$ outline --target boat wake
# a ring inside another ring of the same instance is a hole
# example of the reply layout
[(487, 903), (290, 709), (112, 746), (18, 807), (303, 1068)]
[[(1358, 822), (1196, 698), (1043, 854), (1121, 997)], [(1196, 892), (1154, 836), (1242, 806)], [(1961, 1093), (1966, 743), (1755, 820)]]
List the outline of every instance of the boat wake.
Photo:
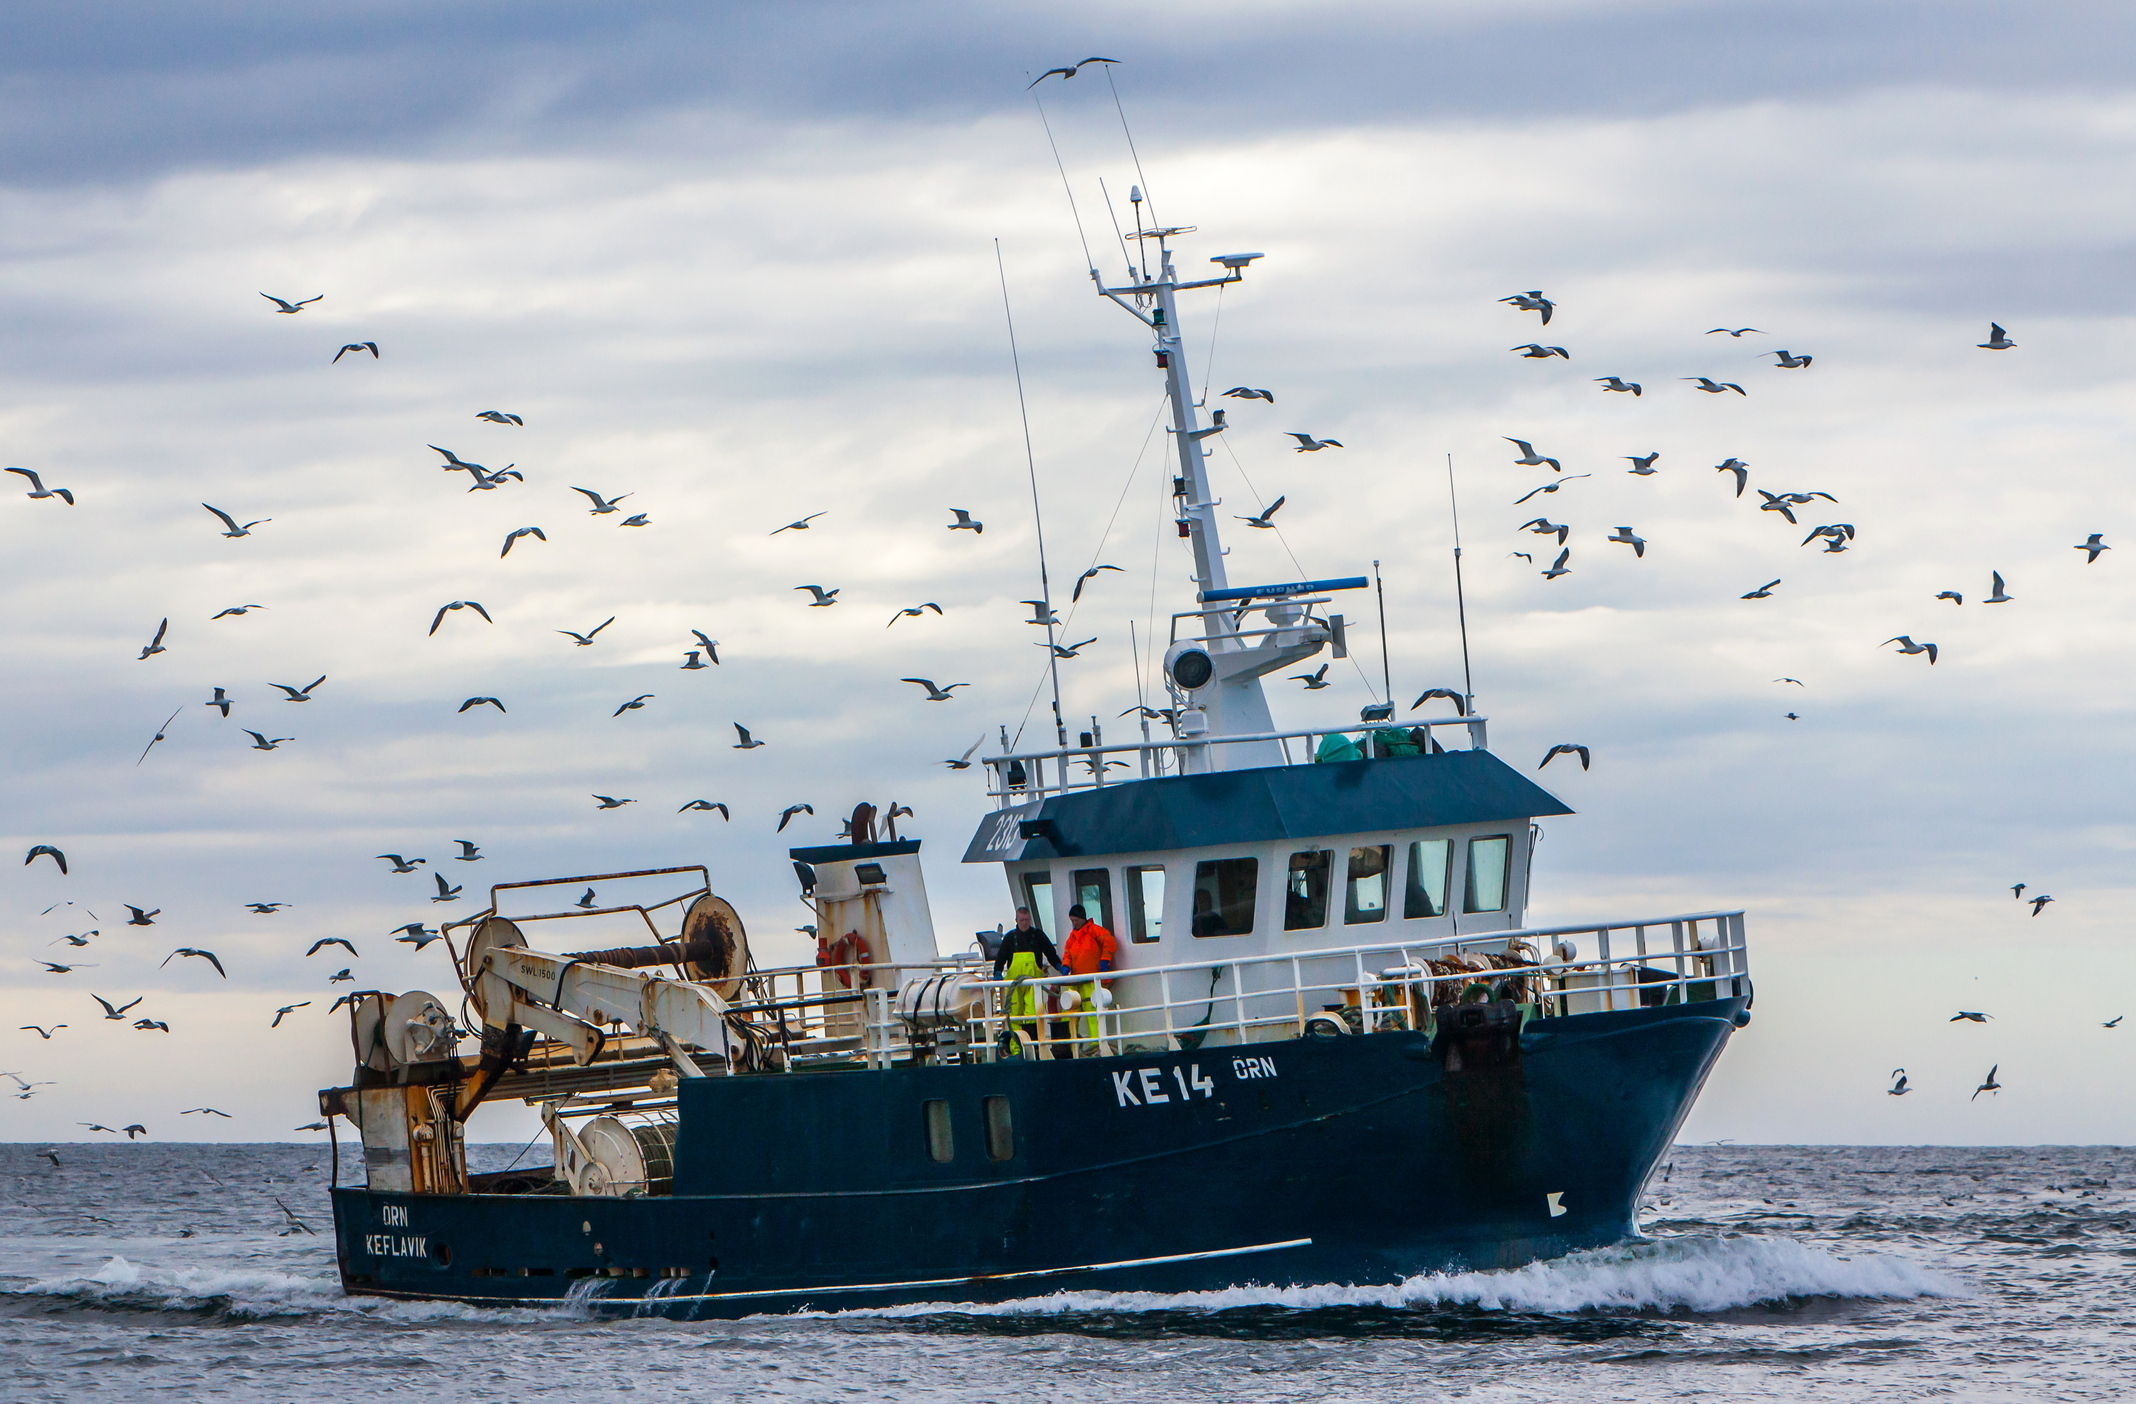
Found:
[[(1214, 1291), (1176, 1294), (1077, 1292), (953, 1308), (957, 1313), (1013, 1315), (1219, 1311), (1248, 1308), (1370, 1308), (1407, 1311), (1463, 1309), (1525, 1314), (1713, 1313), (1807, 1299), (1900, 1299), (1967, 1295), (1959, 1282), (1906, 1259), (1879, 1253), (1840, 1255), (1785, 1238), (1715, 1235), (1663, 1238), (1573, 1254), (1511, 1270), (1421, 1275), (1390, 1286), (1319, 1285), (1292, 1287), (1244, 1286)], [(943, 1306), (914, 1305), (842, 1315), (913, 1316), (943, 1313)]]
[(489, 1321), (519, 1317), (537, 1321), (555, 1318), (557, 1310), (476, 1307), (447, 1301), (408, 1301), (346, 1296), (337, 1278), (252, 1269), (156, 1267), (115, 1255), (93, 1274), (34, 1281), (7, 1294), (16, 1298), (69, 1299), (82, 1306), (124, 1311), (170, 1312), (244, 1319), (260, 1319), (346, 1313), (404, 1322), (416, 1322), (477, 1317)]

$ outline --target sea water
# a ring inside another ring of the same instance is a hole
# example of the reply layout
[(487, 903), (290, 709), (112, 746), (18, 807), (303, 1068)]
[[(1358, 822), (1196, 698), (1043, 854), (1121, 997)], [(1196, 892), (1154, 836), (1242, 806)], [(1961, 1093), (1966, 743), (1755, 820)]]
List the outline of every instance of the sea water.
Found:
[[(1076, 1293), (991, 1305), (948, 1305), (695, 1323), (589, 1315), (582, 1309), (488, 1309), (343, 1297), (335, 1279), (324, 1146), (88, 1144), (0, 1147), (0, 1400), (370, 1401), (404, 1392), (456, 1400), (1073, 1401), (1623, 1400), (1694, 1399), (2046, 1401), (2136, 1399), (2136, 1152), (2122, 1149), (1679, 1147), (1648, 1188), (1643, 1241), (1510, 1271), (1423, 1276), (1398, 1285), (1241, 1288), (1201, 1294)], [(519, 1148), (476, 1147), (476, 1169), (502, 1166)]]

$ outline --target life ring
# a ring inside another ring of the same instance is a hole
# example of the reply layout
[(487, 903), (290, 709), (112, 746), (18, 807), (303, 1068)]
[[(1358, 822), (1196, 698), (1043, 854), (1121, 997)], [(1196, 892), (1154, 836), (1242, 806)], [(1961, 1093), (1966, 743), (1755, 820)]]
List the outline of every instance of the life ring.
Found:
[(816, 965), (828, 971), (826, 979), (834, 979), (846, 989), (854, 989), (862, 979), (855, 967), (873, 964), (874, 959), (867, 941), (858, 931), (850, 931), (834, 942), (827, 942), (819, 935)]

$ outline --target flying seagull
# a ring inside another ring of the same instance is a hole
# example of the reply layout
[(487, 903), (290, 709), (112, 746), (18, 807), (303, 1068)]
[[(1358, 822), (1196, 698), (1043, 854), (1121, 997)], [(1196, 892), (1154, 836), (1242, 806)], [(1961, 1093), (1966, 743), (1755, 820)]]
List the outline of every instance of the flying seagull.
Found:
[(294, 302), (272, 295), (261, 292), (261, 296), (276, 304), (275, 313), (280, 314), (296, 314), (304, 307), (323, 299), (324, 294)]
[(956, 520), (946, 526), (950, 530), (970, 530), (977, 534), (983, 534), (984, 524), (971, 518), (968, 509), (950, 508)]
[(581, 908), (590, 910), (598, 906), (595, 894), (595, 888), (589, 886), (575, 904)]
[(809, 607), (830, 607), (837, 603), (836, 597), (840, 592), (839, 587), (827, 590), (817, 585), (800, 585), (792, 588), (796, 591), (809, 591), (814, 597)]
[(763, 746), (767, 743), (753, 738), (748, 728), (736, 723), (734, 726), (739, 738), (733, 749), (751, 749)]
[(1340, 441), (1329, 439), (1316, 439), (1312, 435), (1296, 431), (1286, 431), (1298, 442), (1295, 452), (1317, 452), (1327, 447), (1345, 447)]
[(258, 604), (248, 604), (241, 606), (227, 608), (210, 617), (212, 621), (227, 617), (245, 616), (250, 610), (265, 609), (266, 606)]
[(223, 717), (227, 719), (229, 715), (231, 705), (231, 700), (227, 698), (224, 687), (215, 687), (213, 698), (202, 705), (219, 708)]
[(502, 715), (508, 711), (498, 698), (491, 696), (467, 697), (456, 711), (462, 713), (476, 706), (485, 704), (494, 706)]
[(141, 1003), (144, 997), (140, 997), (122, 1006), (115, 1006), (101, 996), (92, 993), (92, 998), (104, 1009), (106, 1020), (122, 1021), (126, 1013)]
[(1781, 583), (1778, 578), (1752, 591), (1739, 597), (1746, 600), (1769, 598), (1774, 587)]
[(702, 662), (698, 650), (689, 650), (686, 655), (686, 661), (680, 666), (680, 670), (703, 670), (707, 665)]
[(901, 678), (900, 681), (920, 685), (927, 690), (928, 695), (926, 700), (933, 701), (950, 700), (954, 689), (971, 684), (961, 682), (940, 686), (930, 680), (922, 678)]
[(1541, 535), (1555, 534), (1560, 545), (1564, 545), (1570, 530), (1569, 525), (1551, 523), (1546, 517), (1539, 517), (1522, 524), (1520, 529)]
[(200, 1108), (186, 1109), (180, 1113), (181, 1115), (192, 1114), (210, 1114), (231, 1120), (230, 1114), (211, 1107), (202, 1107)]
[(636, 801), (631, 798), (619, 798), (599, 795), (592, 795), (598, 802), (598, 808), (602, 810), (615, 809)]
[(781, 832), (796, 814), (807, 813), (813, 817), (815, 812), (812, 805), (804, 803), (789, 806), (781, 812), (776, 832)]
[(1502, 436), (1521, 450), (1522, 456), (1513, 461), (1518, 466), (1539, 466), (1547, 464), (1555, 471), (1562, 471), (1562, 465), (1559, 459), (1539, 454), (1528, 441)]
[(267, 903), (250, 903), (244, 904), (247, 908), (257, 914), (265, 915), (273, 913), (292, 905), (284, 902), (269, 902)]
[(984, 741), (984, 735), (976, 741), (959, 758), (946, 760), (941, 762), (953, 770), (958, 770), (969, 768), (971, 762), (970, 758)]
[(379, 358), (378, 344), (373, 341), (364, 342), (344, 344), (337, 353), (330, 364), (337, 363), (342, 356), (351, 352), (360, 352), (368, 350), (373, 356), (374, 360)]
[(1467, 716), (1466, 699), (1462, 693), (1450, 688), (1439, 687), (1427, 690), (1421, 694), (1411, 706), (1412, 711), (1419, 708), (1427, 701), (1436, 698), (1451, 701), (1458, 716)]
[(1856, 533), (1852, 524), (1838, 523), (1817, 526), (1799, 545), (1807, 545), (1811, 541), (1822, 537), (1829, 538), (1826, 550), (1845, 549), (1845, 543), (1854, 539)]
[(1059, 659), (1077, 658), (1081, 649), (1097, 641), (1094, 637), (1072, 645), (1052, 644), (1053, 656)]
[(1551, 747), (1539, 765), (1538, 771), (1546, 766), (1558, 755), (1577, 755), (1581, 763), (1583, 771), (1589, 769), (1591, 759), (1590, 748), (1584, 744), (1560, 743)]
[(1617, 543), (1630, 545), (1634, 548), (1636, 557), (1643, 558), (1646, 540), (1634, 534), (1630, 526), (1620, 526), (1606, 540)]
[(1123, 568), (1108, 564), (1099, 564), (1083, 572), (1076, 581), (1071, 593), (1071, 604), (1076, 603), (1085, 584), (1094, 578), (1101, 572), (1110, 570), (1124, 573)]
[(40, 1038), (48, 1042), (57, 1030), (70, 1026), (66, 1024), (55, 1024), (49, 1030), (39, 1025), (19, 1026), (21, 1031), (34, 1031), (40, 1034)]
[(1769, 351), (1760, 355), (1774, 355), (1778, 357), (1775, 368), (1807, 368), (1812, 362), (1814, 357), (1808, 354), (1795, 355), (1783, 349), (1776, 351)]
[(392, 933), (397, 943), (411, 944), (419, 951), (432, 942), (442, 938), (442, 933), (425, 928), (420, 922), (414, 922), (395, 929)]
[(438, 890), (437, 894), (430, 899), (434, 902), (447, 902), (457, 900), (464, 887), (449, 884), (442, 874), (433, 872), (434, 877)]
[(2072, 548), (2088, 552), (2086, 564), (2094, 563), (2101, 552), (2113, 549), (2102, 542), (2102, 533), (2093, 533), (2088, 536), (2087, 541)]
[(153, 918), (161, 912), (160, 908), (145, 911), (138, 907), (131, 904), (122, 904), (126, 905), (131, 915), (126, 925), (135, 926), (148, 926), (153, 924)]
[(294, 740), (296, 738), (267, 738), (260, 732), (246, 729), (246, 733), (254, 738), (255, 743), (252, 749), (270, 751), (277, 748), (280, 744)]
[(1753, 327), (1745, 327), (1733, 329), (1718, 327), (1710, 330), (1707, 334), (1725, 333), (1734, 338), (1738, 338), (1742, 335), (1748, 333), (1764, 334), (1761, 330)]
[(19, 467), (8, 467), (4, 471), (20, 475), (27, 479), (31, 485), (32, 490), (25, 495), (32, 499), (60, 498), (69, 506), (76, 504), (71, 490), (60, 488), (47, 489), (42, 483), (39, 475), (34, 471)]
[(1985, 1023), (1994, 1016), (1979, 1012), (1961, 1010), (1946, 1022), (1955, 1022), (1964, 1021), (1978, 1023)]
[(1058, 75), (1063, 77), (1064, 81), (1075, 76), (1080, 69), (1091, 64), (1117, 64), (1118, 60), (1094, 56), (1083, 60), (1071, 66), (1049, 69), (1027, 86), (1027, 91), (1034, 87), (1046, 77)]
[(818, 512), (783, 526), (768, 534), (776, 535), (789, 530), (806, 530), (811, 529), (809, 525), (812, 521), (826, 514), (826, 512)]
[(2007, 338), (2004, 328), (1998, 324), (1991, 323), (1990, 339), (1977, 345), (1982, 349), (2000, 350), (2012, 348), (2017, 344)]
[(1523, 346), (1518, 346), (1508, 349), (1520, 352), (1524, 359), (1543, 359), (1557, 357), (1569, 360), (1569, 352), (1561, 346), (1544, 346), (1540, 344), (1532, 343)]
[(1639, 398), (1643, 393), (1643, 386), (1635, 382), (1628, 382), (1617, 376), (1612, 376), (1596, 378), (1598, 383), (1602, 384), (1605, 392), (1628, 392)]
[(901, 609), (895, 613), (885, 628), (892, 626), (900, 619), (908, 617), (917, 618), (922, 617), (925, 611), (931, 609), (938, 615), (944, 613), (938, 603), (925, 602), (920, 605)]
[(251, 528), (273, 519), (260, 519), (239, 525), (231, 515), (221, 509), (202, 503), (201, 505), (220, 519), (227, 529), (220, 534), (232, 539), (245, 537), (250, 534)]
[(459, 854), (454, 856), (454, 861), (483, 861), (483, 856), (479, 851), (478, 845), (463, 839), (450, 840), (459, 845), (463, 851)]
[(1248, 400), (1261, 400), (1273, 404), (1276, 399), (1270, 390), (1242, 386), (1238, 386), (1219, 393), (1223, 396)]
[(1271, 519), (1276, 511), (1285, 503), (1288, 497), (1279, 495), (1277, 499), (1256, 516), (1234, 518), (1243, 521), (1251, 527), (1261, 529), (1273, 529), (1274, 525)]
[(1566, 477), (1552, 482), (1546, 483), (1515, 501), (1513, 505), (1522, 505), (1536, 495), (1556, 492), (1571, 481), (1592, 477), (1588, 474), (1579, 474)]
[(678, 809), (678, 813), (693, 811), (710, 811), (717, 810), (725, 820), (731, 821), (731, 813), (725, 802), (711, 802), (696, 798)]
[(227, 979), (227, 974), (218, 957), (213, 952), (198, 948), (180, 947), (168, 955), (162, 965), (167, 966), (172, 959), (183, 957), (193, 957), (206, 959), (217, 971), (220, 976)]
[(642, 709), (645, 702), (653, 698), (654, 694), (642, 694), (624, 703), (611, 715), (618, 718), (624, 711)]
[(2012, 885), (2013, 898), (2022, 900), (2022, 892), (2028, 884), (2023, 882)]
[(137, 760), (137, 767), (143, 762), (150, 749), (156, 744), (166, 739), (166, 730), (178, 715), (178, 711), (174, 711), (158, 729)]
[(284, 1006), (278, 1009), (269, 1028), (277, 1028), (284, 1017), (298, 1009), (309, 1006), (312, 1001), (304, 1001), (288, 1006)]
[(545, 532), (538, 526), (515, 529), (505, 537), (500, 554), (500, 559), (508, 555), (514, 543), (519, 539), (529, 535), (546, 542)]
[(1964, 601), (1962, 592), (1946, 590), (1938, 593), (1933, 597), (1937, 600), (1943, 600), (1947, 599), (1962, 607)]
[(1891, 1087), (1887, 1089), (1888, 1095), (1903, 1096), (1913, 1089), (1909, 1087), (1905, 1069), (1894, 1069), (1892, 1076), (1896, 1079)]
[(287, 695), (285, 699), (294, 702), (306, 702), (311, 700), (310, 693), (327, 679), (323, 674), (311, 684), (301, 689), (285, 684), (274, 683), (268, 684), (283, 690)]
[(1758, 490), (1765, 500), (1758, 510), (1777, 512), (1792, 525), (1799, 523), (1793, 512), (1794, 505), (1787, 496), (1772, 493), (1762, 488)]
[(1903, 635), (1884, 641), (1885, 644), (1896, 643), (1901, 645), (1899, 652), (1904, 655), (1927, 653), (1931, 666), (1937, 661), (1937, 645), (1931, 642), (1917, 644), (1908, 636)]
[(50, 857), (64, 876), (68, 873), (68, 862), (63, 852), (54, 846), (43, 844), (39, 844), (29, 849), (24, 861), (24, 866), (29, 866), (38, 856)]
[(1969, 1100), (1975, 1100), (1982, 1092), (1997, 1093), (2003, 1088), (1997, 1081), (1997, 1073), (1999, 1069), (1999, 1064), (1992, 1066), (1986, 1078)]
[(1540, 573), (1546, 579), (1554, 579), (1569, 573), (1568, 563), (1570, 552), (1568, 547), (1560, 552), (1550, 568)]
[(1303, 681), (1306, 690), (1321, 690), (1331, 685), (1324, 679), (1330, 665), (1324, 662), (1318, 669), (1308, 674), (1292, 675), (1289, 680)]
[(580, 487), (573, 487), (571, 490), (580, 492), (588, 498), (592, 504), (590, 515), (599, 515), (613, 513), (620, 510), (614, 505), (634, 494), (628, 493), (620, 495), (612, 499), (604, 498), (600, 493)]
[(516, 471), (514, 465), (507, 465), (506, 469), (491, 473), (486, 473), (472, 465), (469, 469), (473, 482), (467, 491), (493, 490), (501, 486), (506, 478), (524, 482), (524, 475)]
[(2055, 899), (2051, 896), (2042, 895), (2029, 899), (2033, 909), (2031, 915), (2036, 918), (2041, 912), (2046, 904), (2052, 903)]
[(1732, 456), (1720, 464), (1714, 466), (1716, 471), (1733, 473), (1736, 477), (1736, 487), (1735, 496), (1741, 498), (1747, 486), (1747, 464)]
[(1512, 305), (1518, 310), (1540, 312), (1541, 325), (1548, 325), (1555, 305), (1553, 301), (1545, 297), (1540, 290), (1531, 290), (1525, 293), (1517, 294), (1499, 299), (1500, 303)]
[(643, 527), (649, 524), (649, 515), (645, 513), (637, 513), (625, 519), (620, 525), (624, 527)]
[(564, 630), (553, 631), (573, 638), (579, 646), (591, 646), (597, 634), (614, 622), (616, 616), (610, 616), (607, 620), (587, 633), (582, 634), (574, 631)]
[(402, 874), (414, 872), (418, 866), (426, 864), (428, 859), (423, 858), (407, 859), (397, 854), (381, 854), (374, 857), (389, 862), (392, 866), (391, 871), (396, 874)]
[(1025, 622), (1029, 624), (1041, 626), (1055, 625), (1060, 623), (1058, 616), (1052, 612), (1047, 602), (1040, 600), (1019, 600), (1033, 609), (1033, 617)]
[(1653, 475), (1657, 470), (1652, 466), (1660, 455), (1658, 451), (1654, 451), (1643, 457), (1637, 456), (1623, 456), (1635, 466), (1627, 472), (1634, 475)]
[(693, 629), (692, 632), (698, 643), (707, 661), (716, 666), (720, 661), (717, 654), (718, 641), (711, 640), (700, 630)]
[(2120, 1024), (2125, 1016), (2116, 1016), (2111, 1020), (2102, 1023), (2101, 1027), (2107, 1029), (2114, 1029)]
[(484, 465), (460, 459), (454, 451), (444, 447), (431, 444), (427, 446), (440, 453), (446, 461), (442, 471), (452, 471), (465, 470), (476, 473), (484, 472)]
[(319, 950), (329, 946), (339, 946), (346, 950), (353, 956), (360, 956), (360, 954), (350, 941), (345, 938), (339, 938), (330, 937), (316, 940), (305, 953), (306, 958), (316, 954)]
[(1980, 602), (1987, 604), (1996, 604), (2010, 602), (2015, 598), (2005, 594), (2003, 579), (1998, 572), (1991, 572), (1992, 582), (1992, 594)]
[(169, 617), (165, 617), (160, 623), (155, 635), (151, 642), (144, 647), (137, 661), (143, 661), (152, 656), (166, 651), (162, 641), (167, 631)]
[(1730, 382), (1718, 382), (1709, 377), (1697, 376), (1693, 377), (1680, 377), (1686, 381), (1696, 381), (1698, 389), (1707, 393), (1720, 394), (1732, 389), (1740, 395), (1747, 394), (1740, 385)]
[(42, 964), (48, 973), (59, 974), (71, 973), (75, 968), (97, 968), (93, 965), (79, 965), (54, 963), (40, 960), (38, 963)]
[(508, 424), (518, 426), (523, 426), (524, 422), (522, 417), (513, 413), (488, 410), (477, 414), (476, 418), (502, 425)]

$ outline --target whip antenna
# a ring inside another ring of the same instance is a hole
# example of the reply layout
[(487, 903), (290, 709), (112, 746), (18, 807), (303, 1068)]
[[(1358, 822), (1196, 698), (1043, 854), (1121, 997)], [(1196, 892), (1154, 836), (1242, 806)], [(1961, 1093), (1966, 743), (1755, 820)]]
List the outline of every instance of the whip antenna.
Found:
[(1453, 530), (1453, 559), (1457, 598), (1457, 611), (1464, 671), (1464, 687), (1465, 699), (1469, 712), (1473, 714), (1475, 707), (1468, 638), (1465, 615), (1465, 598), (1463, 590), (1458, 510), (1452, 454), (1448, 453), (1446, 457), (1451, 518)]
[(1020, 413), (1033, 505), (1041, 583), (1040, 608), (1044, 613), (1054, 716), (1058, 744), (1065, 749), (1067, 740), (1061, 704), (1054, 618), (1050, 603), (1050, 584), (1044, 544), (1042, 514), (1028, 413), (1002, 252), (998, 237), (994, 242)]

